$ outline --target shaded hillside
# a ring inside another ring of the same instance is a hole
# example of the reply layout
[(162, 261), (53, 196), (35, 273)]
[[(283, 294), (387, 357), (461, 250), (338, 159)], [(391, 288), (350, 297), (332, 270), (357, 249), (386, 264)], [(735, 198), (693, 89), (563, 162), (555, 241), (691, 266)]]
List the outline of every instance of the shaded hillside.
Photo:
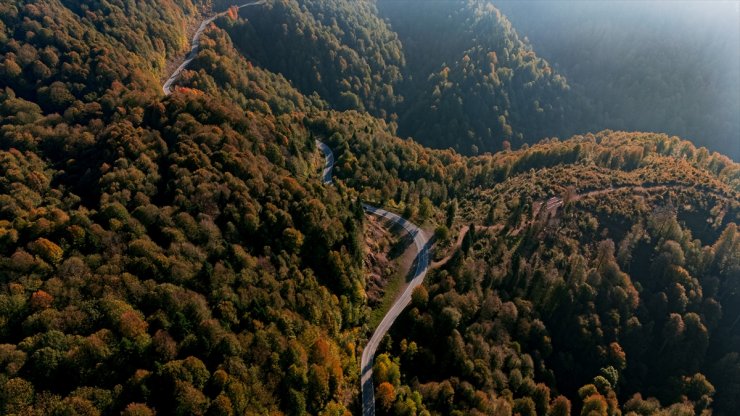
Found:
[(271, 71), (283, 74), (295, 87), (307, 96), (315, 92), (339, 110), (352, 109), (365, 110), (384, 117), (392, 112), (398, 102), (402, 99), (394, 89), (403, 76), (402, 70), (404, 59), (397, 37), (377, 15), (374, 4), (366, 1), (350, 2), (338, 0), (308, 0), (304, 1), (288, 0), (271, 1), (267, 7), (245, 11), (246, 17), (227, 29), (242, 53), (250, 60)]
[(400, 1), (379, 2), (377, 6), (369, 2), (350, 2), (276, 1), (266, 7), (243, 12), (246, 18), (229, 26), (228, 30), (239, 50), (256, 64), (283, 75), (305, 95), (315, 92), (335, 109), (366, 110), (391, 122), (397, 121), (400, 135), (413, 137), (421, 143), (440, 148), (451, 147), (466, 154), (500, 150), (506, 140), (516, 147), (551, 134), (562, 135), (569, 131), (566, 117), (569, 95), (566, 80), (555, 73), (547, 62), (537, 57), (530, 46), (520, 39), (506, 18), (490, 4), (478, 1), (434, 2)]
[(408, 81), (404, 86), (405, 105), (399, 112), (399, 134), (412, 137), (427, 145), (444, 148), (449, 147), (466, 154), (501, 150), (505, 140), (515, 147), (552, 135), (565, 135), (570, 130), (569, 107), (569, 88), (565, 79), (554, 71), (550, 64), (537, 56), (530, 45), (520, 39), (508, 20), (489, 2), (470, 0), (436, 2), (387, 0), (378, 2), (380, 12), (398, 33), (408, 59)]
[(740, 13), (735, 2), (606, 2), (590, 3), (578, 1), (538, 2), (499, 1), (495, 4), (510, 18), (520, 34), (529, 38), (539, 54), (547, 59), (568, 78), (569, 84), (591, 103), (581, 109), (587, 116), (578, 121), (578, 131), (608, 128), (625, 130), (658, 131), (677, 135), (740, 160), (740, 46)]

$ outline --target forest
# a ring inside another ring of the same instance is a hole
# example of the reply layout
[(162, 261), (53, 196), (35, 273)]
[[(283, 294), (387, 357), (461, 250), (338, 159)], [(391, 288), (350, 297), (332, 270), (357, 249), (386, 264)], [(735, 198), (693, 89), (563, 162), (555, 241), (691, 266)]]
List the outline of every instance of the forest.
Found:
[[(510, 177), (490, 188), (474, 192), (459, 208), (470, 228), (449, 262), (432, 273), (427, 284), (414, 293), (412, 307), (386, 340), (387, 355), (377, 365), (387, 392), (380, 401), (388, 414), (405, 414), (415, 393), (432, 414), (611, 415), (621, 414), (652, 415), (732, 414), (738, 403), (737, 340), (736, 325), (740, 240), (737, 228), (738, 187), (715, 181), (712, 174), (685, 163), (675, 172), (676, 159), (652, 153), (635, 168), (605, 158), (594, 166), (550, 166)], [(654, 145), (648, 135), (629, 135), (604, 132), (571, 139), (579, 148), (575, 163), (591, 152), (625, 151), (639, 143)], [(563, 206), (550, 211), (539, 204), (549, 195), (562, 195)], [(668, 177), (656, 178), (653, 173), (664, 169)]]
[[(190, 47), (190, 37), (202, 18), (233, 5), (229, 1), (13, 0), (0, 3), (0, 413), (11, 415), (360, 415), (360, 356), (371, 333), (376, 287), (368, 279), (371, 235), (362, 202), (387, 208), (433, 234), (432, 260), (436, 264), (381, 344), (374, 362), (375, 410), (380, 415), (733, 415), (740, 401), (740, 165), (734, 161), (732, 124), (686, 131), (692, 141), (675, 136), (672, 126), (645, 128), (669, 133), (620, 131), (632, 125), (606, 125), (584, 107), (579, 72), (552, 64), (560, 55), (549, 49), (546, 61), (495, 5), (477, 0), (434, 2), (274, 0), (222, 16), (205, 30), (196, 55), (167, 97), (161, 85)], [(323, 140), (334, 152), (333, 186), (321, 184), (323, 158), (314, 141)], [(705, 123), (726, 116), (721, 112), (702, 116)]]

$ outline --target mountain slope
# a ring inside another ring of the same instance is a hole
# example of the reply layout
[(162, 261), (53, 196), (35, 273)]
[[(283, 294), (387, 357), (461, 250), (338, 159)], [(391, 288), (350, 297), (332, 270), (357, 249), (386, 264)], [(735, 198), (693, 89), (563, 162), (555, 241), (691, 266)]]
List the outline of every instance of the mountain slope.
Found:
[[(607, 132), (538, 145), (506, 156), (523, 168), (492, 188), (471, 191), (460, 210), (469, 214), (460, 219), (472, 224), (461, 246), (442, 269), (432, 272), (424, 289), (417, 293), (411, 309), (391, 332), (390, 354), (400, 359), (401, 380), (386, 377), (377, 382), (390, 382), (400, 393), (395, 409), (402, 409), (406, 389), (420, 393), (427, 408), (440, 414), (487, 414), (507, 408), (522, 414), (586, 414), (591, 409), (602, 415), (634, 411), (644, 414), (700, 413), (711, 407), (718, 414), (731, 414), (736, 404), (738, 332), (736, 325), (740, 242), (736, 225), (740, 217), (740, 188), (721, 180), (703, 165), (674, 159), (665, 136)], [(631, 153), (636, 148), (647, 151), (637, 166), (617, 155)]]
[[(45, 4), (44, 12), (20, 3), (3, 6), (3, 50), (2, 67), (7, 71), (23, 53), (55, 53), (63, 63), (50, 77), (51, 88), (73, 94), (68, 100), (46, 102), (30, 90), (32, 65), (11, 77), (3, 77), (1, 155), (0, 264), (2, 279), (0, 334), (3, 368), (0, 378), (3, 413), (59, 414), (72, 412), (150, 414), (152, 409), (165, 414), (200, 414), (209, 412), (317, 412), (326, 408), (341, 412), (358, 379), (353, 349), (364, 303), (359, 222), (349, 198), (318, 186), (312, 170), (313, 140), (295, 130), (300, 120), (273, 117), (269, 105), (285, 106), (275, 89), (249, 94), (255, 112), (244, 112), (234, 102), (186, 89), (163, 101), (147, 55), (107, 35), (60, 3)], [(45, 26), (53, 28), (56, 20), (60, 30), (86, 33), (87, 44), (59, 34), (51, 47)], [(19, 42), (22, 24), (34, 44)], [(277, 76), (259, 82), (284, 88)], [(30, 31), (34, 17), (40, 21), (37, 37)], [(125, 21), (118, 30), (128, 38)], [(149, 13), (147, 2), (136, 12)], [(287, 101), (300, 94), (286, 91)]]
[(380, 14), (389, 19), (393, 28), (398, 32), (408, 58), (408, 72), (411, 79), (404, 90), (406, 107), (399, 111), (399, 133), (404, 136), (411, 136), (423, 143), (435, 147), (449, 147), (466, 154), (500, 150), (505, 140), (516, 146), (552, 135), (566, 135), (568, 87), (565, 79), (554, 71), (547, 62), (537, 56), (530, 45), (520, 39), (508, 20), (489, 2), (464, 0), (447, 2), (397, 1), (379, 1)]
[[(276, 2), (258, 12), (278, 23), (277, 9), (316, 35), (316, 48), (296, 52), (307, 59), (281, 73), (270, 71), (270, 63), (239, 55), (248, 49), (238, 38), (258, 9), (226, 14), (205, 30), (199, 52), (168, 98), (161, 95), (161, 63), (184, 46), (180, 38), (195, 9), (207, 9), (208, 2), (111, 2), (17, 1), (0, 5), (0, 403), (3, 414), (350, 414), (359, 412), (359, 355), (369, 333), (361, 202), (371, 202), (435, 231), (436, 259), (454, 253), (426, 286), (412, 293), (412, 306), (381, 344), (374, 371), (378, 413), (391, 414), (527, 412), (580, 406), (610, 411), (660, 408), (648, 395), (675, 409), (712, 407), (720, 414), (736, 407), (738, 337), (736, 288), (739, 167), (728, 158), (667, 135), (605, 131), (471, 158), (450, 150), (433, 150), (396, 136), (396, 119), (338, 107), (342, 92), (353, 91), (364, 108), (381, 115), (390, 101), (400, 109), (393, 68), (405, 66), (395, 36), (367, 2)], [(505, 61), (513, 75), (500, 99), (511, 108), (505, 120), (517, 120), (514, 103), (527, 103), (518, 82), (542, 75), (535, 97), (554, 91), (557, 75), (544, 75), (546, 66), (519, 43), (501, 49), (519, 53)], [(480, 69), (488, 51), (466, 32), (449, 50), (462, 81), (482, 79), (462, 59), (464, 50)], [(317, 138), (330, 145), (336, 156), (335, 187), (323, 186)], [(313, 54), (328, 63), (337, 50), (349, 57), (346, 80), (330, 64), (317, 70), (304, 65)], [(493, 9), (480, 9), (481, 29), (507, 24)], [(260, 48), (269, 48), (275, 26), (246, 36)], [(300, 86), (295, 75), (302, 71), (326, 77), (322, 95), (307, 95), (320, 87), (310, 76)], [(305, 37), (288, 33), (285, 45), (313, 45)], [(485, 225), (470, 228), (454, 255), (463, 224)], [(441, 80), (413, 77), (407, 81), (433, 86)], [(479, 3), (458, 3), (464, 17)], [(373, 51), (372, 58), (351, 58), (359, 51)], [(676, 353), (678, 369), (661, 354)], [(675, 345), (659, 344), (665, 334)]]

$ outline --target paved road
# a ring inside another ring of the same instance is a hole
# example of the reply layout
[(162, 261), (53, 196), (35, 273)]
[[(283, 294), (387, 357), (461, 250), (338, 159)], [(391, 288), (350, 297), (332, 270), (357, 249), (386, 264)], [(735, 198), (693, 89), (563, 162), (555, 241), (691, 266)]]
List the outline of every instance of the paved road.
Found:
[[(193, 60), (196, 56), (200, 45), (200, 37), (209, 24), (219, 17), (226, 15), (228, 10), (216, 14), (202, 21), (194, 35), (191, 42), (191, 49), (184, 61), (170, 76), (165, 82), (163, 86), (163, 91), (165, 95), (171, 95), (173, 85), (180, 76), (182, 72)], [(238, 6), (239, 9), (250, 6), (264, 4), (266, 0), (260, 0), (254, 2), (248, 3)]]
[(316, 144), (319, 149), (324, 153), (325, 157), (325, 165), (322, 174), (322, 179), (324, 184), (332, 184), (332, 171), (334, 164), (334, 156), (332, 151), (329, 146), (322, 142), (316, 139)]
[[(412, 293), (415, 288), (422, 284), (429, 267), (429, 256), (428, 249), (430, 244), (428, 236), (414, 224), (394, 213), (363, 203), (363, 208), (366, 213), (384, 218), (399, 225), (412, 237), (417, 250), (417, 254), (414, 262), (416, 266), (412, 279), (402, 294), (394, 303), (374, 332), (363, 351), (361, 362), (362, 416), (375, 416), (374, 390), (372, 370), (375, 354), (380, 342), (401, 313), (410, 302)], [(325, 154), (325, 165), (322, 175), (323, 184), (332, 184), (331, 174), (335, 159), (332, 151), (325, 143), (316, 140), (317, 147)]]
[(399, 216), (383, 209), (363, 204), (364, 212), (390, 220), (403, 227), (413, 239), (417, 250), (417, 255), (415, 260), (416, 268), (412, 279), (402, 294), (395, 302), (379, 324), (363, 351), (361, 362), (361, 376), (363, 416), (374, 416), (375, 412), (373, 376), (373, 362), (378, 345), (400, 314), (411, 301), (411, 296), (414, 289), (422, 284), (428, 270), (429, 262), (429, 240), (425, 233), (414, 224)]

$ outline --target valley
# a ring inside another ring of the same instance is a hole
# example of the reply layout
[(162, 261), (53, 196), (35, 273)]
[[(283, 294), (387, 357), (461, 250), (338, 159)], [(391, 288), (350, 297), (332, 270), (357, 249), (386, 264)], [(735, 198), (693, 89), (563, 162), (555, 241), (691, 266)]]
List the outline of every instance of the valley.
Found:
[[(482, 0), (419, 1), (265, 0), (235, 4), (228, 1), (34, 1), (0, 4), (0, 412), (4, 414), (179, 415), (283, 414), (288, 415), (731, 415), (740, 398), (740, 231), (740, 165), (733, 158), (740, 139), (729, 114), (737, 103), (730, 92), (735, 62), (729, 41), (706, 24), (733, 22), (698, 4), (685, 4), (629, 19), (639, 8), (574, 4), (571, 16), (556, 5), (503, 4)], [(675, 67), (675, 74), (644, 78), (641, 67), (600, 68), (612, 46), (648, 68)], [(693, 38), (666, 24), (636, 29), (645, 19), (682, 21), (707, 48), (698, 52)], [(582, 45), (595, 59), (578, 66), (554, 39)], [(682, 61), (650, 31), (673, 40), (691, 55)], [(617, 10), (618, 30), (601, 20), (603, 10)], [(187, 26), (203, 18), (186, 47)], [(549, 40), (538, 23), (558, 29)], [(581, 28), (568, 23), (577, 16), (588, 16)], [(608, 73), (618, 85), (597, 86)], [(655, 130), (690, 134), (691, 141)], [(651, 41), (625, 43), (636, 35)]]

